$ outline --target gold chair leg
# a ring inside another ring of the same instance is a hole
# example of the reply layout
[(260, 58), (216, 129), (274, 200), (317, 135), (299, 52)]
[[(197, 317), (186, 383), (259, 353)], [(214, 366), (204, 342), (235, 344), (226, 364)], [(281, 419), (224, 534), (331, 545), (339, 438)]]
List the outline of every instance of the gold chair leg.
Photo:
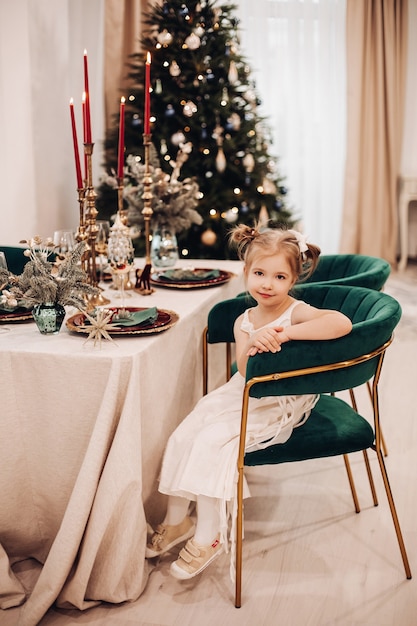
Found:
[(228, 341), (228, 343), (226, 343), (226, 381), (230, 380), (231, 376), (231, 345)]
[(368, 455), (367, 450), (363, 450), (363, 454), (369, 482), (373, 500), (374, 506), (378, 506), (378, 501), (374, 482)]
[(385, 489), (387, 496), (397, 538), (402, 558), (407, 579), (411, 579), (412, 577), (411, 571), (404, 542), (393, 498), (383, 457), (381, 450), (376, 449), (376, 453), (377, 455)]
[[(381, 445), (384, 456), (386, 457), (388, 456), (388, 452), (387, 448), (383, 434), (381, 427), (380, 429), (380, 433)], [(368, 380), (367, 385), (369, 395), (372, 403), (372, 391), (371, 386), (369, 381)]]
[(207, 338), (208, 332), (208, 327), (206, 327), (203, 332), (203, 350), (202, 354), (203, 362), (203, 396), (207, 394), (208, 384), (208, 342)]
[(352, 474), (348, 457), (348, 455), (344, 454), (343, 457), (348, 478), (354, 503), (355, 510), (356, 514), (360, 512), (360, 508), (356, 490)]
[(235, 584), (235, 608), (241, 608), (241, 595), (242, 573), (242, 549), (243, 527), (243, 472), (239, 467), (239, 472), (237, 494), (237, 515), (236, 538), (236, 556), (235, 571), (236, 575)]

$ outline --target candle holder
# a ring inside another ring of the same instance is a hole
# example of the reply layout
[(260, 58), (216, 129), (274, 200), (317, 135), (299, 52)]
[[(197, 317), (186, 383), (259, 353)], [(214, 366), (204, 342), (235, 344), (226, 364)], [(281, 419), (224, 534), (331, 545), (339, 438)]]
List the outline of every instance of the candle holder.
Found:
[(141, 210), (144, 217), (145, 239), (145, 266), (138, 277), (135, 289), (142, 295), (150, 295), (155, 291), (150, 285), (151, 263), (150, 240), (150, 221), (153, 213), (152, 206), (152, 200), (153, 196), (151, 187), (152, 185), (152, 178), (149, 167), (150, 160), (149, 155), (151, 140), (151, 134), (147, 133), (143, 135), (144, 152), (145, 172), (143, 180), (143, 185), (144, 189), (143, 196), (144, 208)]
[[(77, 242), (86, 241), (87, 237), (85, 226), (84, 214), (85, 196), (85, 188), (83, 187), (77, 189), (78, 198), (79, 206), (79, 223), (75, 238)], [(87, 269), (87, 259), (83, 256), (82, 263), (82, 267), (84, 271), (88, 274)]]
[[(86, 184), (84, 192), (85, 203), (84, 204), (85, 211), (80, 219), (79, 233), (85, 234), (85, 239), (88, 243), (88, 247), (85, 258), (86, 271), (90, 284), (95, 287), (98, 287), (97, 268), (97, 261), (96, 240), (98, 231), (98, 227), (96, 223), (98, 212), (95, 205), (97, 195), (93, 187), (92, 172), (92, 158), (94, 143), (84, 143), (84, 149), (86, 158), (87, 168)], [(89, 297), (89, 305), (92, 307), (101, 306), (111, 302), (100, 293)]]
[(123, 199), (124, 181), (123, 177), (118, 177), (118, 185), (117, 189), (118, 193), (118, 211), (121, 221), (123, 225), (127, 225), (127, 211), (124, 207)]

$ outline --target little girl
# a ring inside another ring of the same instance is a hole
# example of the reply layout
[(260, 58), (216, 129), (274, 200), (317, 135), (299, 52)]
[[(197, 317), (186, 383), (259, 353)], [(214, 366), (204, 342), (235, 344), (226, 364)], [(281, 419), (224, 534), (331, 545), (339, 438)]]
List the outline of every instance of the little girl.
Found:
[[(318, 247), (308, 243), (300, 233), (292, 230), (264, 229), (239, 225), (232, 230), (230, 238), (237, 247), (239, 258), (244, 261), (244, 274), (248, 291), (258, 305), (248, 309), (235, 320), (234, 331), (238, 371), (227, 383), (203, 397), (170, 437), (164, 455), (158, 491), (169, 496), (165, 519), (155, 530), (146, 548), (146, 557), (150, 558), (164, 554), (178, 544), (188, 539), (177, 560), (171, 564), (170, 571), (175, 578), (186, 580), (196, 576), (224, 551), (228, 551), (228, 517), (235, 518), (235, 500), (237, 480), (237, 461), (242, 398), (247, 360), (256, 353), (281, 351), (282, 345), (291, 340), (322, 340), (340, 337), (351, 332), (351, 321), (338, 311), (317, 309), (291, 297), (289, 293), (296, 281), (308, 277), (316, 267), (320, 252)], [(292, 430), (305, 422), (318, 399), (316, 395), (303, 396), (250, 398), (246, 445), (248, 451), (284, 442), (290, 437)], [(196, 502), (197, 521), (195, 525), (188, 513), (190, 500)], [(249, 488), (244, 484), (244, 497), (249, 496)], [(232, 526), (231, 539), (234, 547), (234, 530)], [(280, 357), (285, 359), (285, 347)]]

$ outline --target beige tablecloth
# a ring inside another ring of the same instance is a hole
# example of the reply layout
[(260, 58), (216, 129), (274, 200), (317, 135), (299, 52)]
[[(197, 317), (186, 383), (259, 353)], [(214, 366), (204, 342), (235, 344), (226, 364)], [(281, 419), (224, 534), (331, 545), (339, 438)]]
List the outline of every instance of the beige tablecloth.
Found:
[[(146, 521), (158, 521), (165, 502), (157, 491), (157, 479), (164, 446), (170, 433), (192, 408), (202, 393), (202, 333), (210, 309), (216, 302), (233, 296), (242, 290), (241, 262), (211, 261), (200, 265), (233, 271), (236, 276), (223, 286), (193, 290), (158, 289), (149, 297), (135, 295), (126, 302), (131, 306), (164, 308), (178, 312), (179, 320), (173, 328), (155, 335), (117, 338), (116, 345), (108, 342), (96, 347), (83, 336), (69, 333), (65, 327), (56, 336), (41, 336), (34, 323), (9, 325), (10, 331), (0, 333), (0, 426), (0, 608), (5, 609), (25, 602), (21, 610), (19, 626), (35, 626), (53, 603), (61, 607), (85, 609), (101, 601), (117, 603), (137, 599), (146, 584), (148, 571), (144, 555), (146, 539)], [(32, 591), (28, 595), (12, 565), (29, 557), (40, 562), (43, 568)], [(215, 375), (224, 370), (224, 361), (219, 362)], [(113, 291), (107, 290), (114, 304), (118, 304)]]

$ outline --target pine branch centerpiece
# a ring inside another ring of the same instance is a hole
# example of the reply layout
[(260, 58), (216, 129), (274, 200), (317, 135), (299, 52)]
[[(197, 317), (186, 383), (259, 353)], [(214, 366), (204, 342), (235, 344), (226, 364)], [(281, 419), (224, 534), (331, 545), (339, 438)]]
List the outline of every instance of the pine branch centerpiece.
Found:
[(0, 288), (2, 292), (0, 302), (2, 306), (11, 310), (16, 307), (31, 308), (36, 321), (35, 313), (43, 307), (59, 310), (62, 319), (59, 325), (58, 331), (65, 315), (65, 306), (70, 305), (80, 310), (86, 310), (86, 296), (97, 294), (99, 290), (88, 282), (88, 277), (81, 266), (81, 260), (87, 249), (87, 244), (83, 241), (78, 243), (63, 259), (57, 254), (53, 263), (47, 259), (54, 253), (55, 247), (51, 239), (44, 240), (36, 236), (31, 239), (20, 241), (28, 247), (24, 253), (29, 259), (25, 266), (21, 275), (16, 275), (0, 267)]

